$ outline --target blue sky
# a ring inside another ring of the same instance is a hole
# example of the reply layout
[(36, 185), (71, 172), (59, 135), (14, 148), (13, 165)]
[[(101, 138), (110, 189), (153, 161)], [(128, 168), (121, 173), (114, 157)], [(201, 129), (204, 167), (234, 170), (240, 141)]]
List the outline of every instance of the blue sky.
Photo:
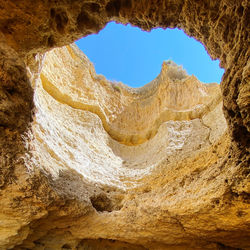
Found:
[(75, 42), (81, 50), (86, 54), (95, 67), (97, 73), (104, 75), (108, 80), (120, 81), (132, 87), (139, 87), (144, 85), (154, 79), (160, 72), (163, 61), (170, 59), (182, 66), (186, 69), (189, 75), (195, 74), (199, 80), (206, 83), (215, 82), (220, 83), (224, 70), (219, 67), (219, 61), (212, 61), (202, 44), (198, 42), (193, 38), (188, 37), (182, 30), (174, 29), (155, 29), (150, 32), (146, 32), (130, 25), (122, 25), (111, 22), (102, 30), (98, 34), (90, 35)]

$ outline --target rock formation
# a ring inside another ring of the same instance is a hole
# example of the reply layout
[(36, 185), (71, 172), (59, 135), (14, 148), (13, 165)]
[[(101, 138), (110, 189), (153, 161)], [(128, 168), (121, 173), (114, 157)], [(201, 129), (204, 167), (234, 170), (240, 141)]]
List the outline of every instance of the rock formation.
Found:
[[(43, 1), (0, 1), (0, 149), (0, 249), (217, 249), (250, 248), (249, 183), (249, 71), (248, 27), (249, 5), (247, 0), (199, 1), (142, 1), (105, 0)], [(155, 27), (178, 27), (202, 42), (213, 59), (218, 57), (225, 70), (221, 87), (217, 84), (203, 84), (194, 76), (189, 76), (173, 62), (164, 62), (159, 77), (140, 89), (132, 89), (121, 83), (110, 82), (102, 76), (96, 74), (93, 66), (82, 52), (71, 42), (81, 37), (97, 32), (110, 20), (135, 25), (145, 30), (149, 30)]]

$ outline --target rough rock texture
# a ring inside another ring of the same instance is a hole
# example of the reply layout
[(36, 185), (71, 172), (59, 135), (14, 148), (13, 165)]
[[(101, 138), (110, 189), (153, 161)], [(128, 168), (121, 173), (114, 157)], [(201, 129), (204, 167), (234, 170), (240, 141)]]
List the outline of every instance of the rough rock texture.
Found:
[[(0, 249), (201, 249), (250, 248), (249, 183), (249, 87), (249, 2), (245, 0), (198, 1), (112, 0), (90, 0), (6, 1), (0, 0), (0, 204)], [(147, 30), (157, 27), (178, 27), (204, 44), (212, 58), (219, 58), (225, 71), (221, 85), (222, 98), (217, 84), (204, 85), (193, 76), (187, 76), (171, 63), (164, 63), (160, 74), (153, 82), (138, 90), (130, 89), (120, 83), (111, 83), (101, 76), (97, 76), (91, 63), (73, 45), (57, 49), (45, 54), (50, 48), (66, 45), (83, 36), (97, 32), (110, 20), (135, 25)], [(227, 123), (223, 119), (222, 106)]]

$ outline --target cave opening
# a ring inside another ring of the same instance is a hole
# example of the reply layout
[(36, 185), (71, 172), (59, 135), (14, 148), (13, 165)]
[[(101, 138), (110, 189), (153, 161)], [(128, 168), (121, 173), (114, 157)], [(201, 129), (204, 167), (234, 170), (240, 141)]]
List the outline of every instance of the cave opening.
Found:
[[(121, 82), (117, 84), (96, 73), (96, 68), (86, 55), (74, 44), (53, 49), (45, 54), (41, 72), (36, 84), (34, 101), (37, 109), (33, 129), (37, 133), (34, 141), (35, 155), (47, 155), (39, 161), (56, 176), (69, 167), (85, 178), (87, 182), (99, 182), (122, 190), (135, 186), (158, 164), (167, 158), (181, 157), (194, 151), (204, 150), (208, 148), (226, 133), (226, 123), (222, 111), (222, 98), (219, 84), (214, 83), (210, 84), (204, 84), (194, 75), (190, 75), (180, 66), (169, 60), (163, 62), (160, 74), (148, 84), (139, 88), (131, 88)], [(90, 202), (97, 211), (112, 211), (121, 208), (119, 203), (122, 198), (118, 198), (114, 206), (108, 197), (101, 196), (96, 194), (91, 196)]]
[[(110, 185), (121, 190), (136, 186), (155, 166), (166, 159), (171, 162), (171, 157), (181, 157), (192, 152), (205, 150), (215, 143), (226, 134), (227, 127), (222, 110), (222, 98), (219, 84), (205, 84), (197, 77), (172, 61), (182, 62), (174, 58), (182, 58), (190, 63), (205, 69), (205, 73), (215, 76), (210, 70), (215, 69), (221, 74), (217, 77), (219, 83), (223, 70), (218, 68), (218, 60), (213, 62), (204, 48), (202, 44), (187, 36), (182, 30), (174, 29), (154, 29), (149, 33), (133, 27), (111, 22), (107, 26), (118, 27), (120, 34), (126, 35), (124, 29), (131, 29), (144, 38), (156, 32), (157, 36), (153, 37), (154, 42), (164, 40), (162, 46), (152, 46), (152, 39), (145, 47), (130, 34), (130, 39), (133, 43), (135, 52), (141, 47), (141, 56), (147, 45), (158, 49), (158, 55), (163, 56), (158, 62), (159, 67), (152, 81), (146, 81), (146, 86), (130, 88), (122, 82), (118, 83), (108, 79), (98, 73), (96, 64), (83, 48), (80, 42), (99, 35), (90, 35), (72, 44), (56, 48), (46, 53), (43, 59), (40, 75), (36, 83), (34, 100), (37, 110), (35, 121), (32, 125), (37, 137), (34, 141), (35, 155), (47, 155), (41, 161), (45, 167), (46, 171), (51, 171), (55, 177), (69, 167), (85, 178), (87, 182), (96, 182), (101, 185)], [(120, 197), (114, 206), (107, 196), (93, 194), (90, 199), (92, 205), (98, 212), (120, 210)], [(102, 59), (109, 59), (116, 64), (123, 61), (117, 53), (108, 53), (105, 58), (101, 52), (106, 50), (96, 46), (102, 42), (102, 37), (97, 39), (95, 43), (90, 40), (93, 49)], [(135, 55), (133, 51), (125, 61), (129, 62), (136, 58), (134, 68), (142, 62), (151, 61)], [(169, 52), (177, 51), (179, 55), (166, 57), (160, 50), (165, 46), (170, 48)], [(185, 40), (191, 46), (197, 44), (198, 50), (185, 47)], [(110, 44), (113, 50), (112, 43), (120, 46), (119, 42), (107, 40), (104, 44)], [(206, 63), (201, 62), (199, 57), (194, 60), (196, 54), (206, 59)], [(136, 76), (140, 77), (147, 71), (142, 65), (142, 72)], [(169, 32), (170, 36), (160, 39), (164, 33)], [(109, 61), (105, 61), (108, 68), (112, 68)], [(166, 40), (170, 41), (171, 46), (166, 46)], [(107, 39), (115, 39), (108, 33)], [(126, 41), (120, 48), (127, 47)], [(175, 41), (178, 36), (184, 40)], [(172, 32), (176, 33), (171, 42)], [(124, 66), (126, 72), (128, 76), (129, 70)], [(183, 55), (184, 51), (192, 54)], [(125, 40), (123, 35), (119, 40)], [(178, 47), (172, 47), (175, 42)], [(118, 72), (117, 67), (112, 72)], [(113, 59), (110, 55), (118, 56)], [(131, 77), (133, 83), (137, 82)], [(152, 50), (151, 55), (156, 52)]]
[(78, 47), (83, 51), (94, 65), (97, 74), (102, 74), (108, 79), (117, 82), (121, 82), (131, 87), (136, 88), (141, 87), (155, 79), (161, 70), (162, 63), (169, 60), (174, 62), (185, 70), (188, 75), (195, 75), (201, 81), (207, 83), (215, 82), (219, 84), (225, 69), (219, 68), (219, 60), (212, 60), (205, 48), (203, 44), (192, 38), (186, 35), (184, 31), (179, 29), (169, 29), (155, 28), (148, 32), (144, 31), (137, 27), (134, 27), (129, 24), (125, 25), (111, 22), (97, 34), (93, 34), (86, 37), (82, 38), (75, 42)]
[[(87, 182), (95, 182), (100, 179), (106, 185), (111, 185), (121, 189), (126, 189), (139, 183), (142, 176), (146, 176), (153, 167), (167, 157), (178, 156), (208, 147), (224, 135), (227, 127), (222, 111), (222, 98), (219, 84), (205, 84), (200, 80), (199, 70), (203, 70), (203, 77), (211, 75), (218, 83), (224, 70), (220, 69), (217, 61), (212, 61), (202, 44), (187, 36), (182, 30), (157, 28), (148, 33), (132, 26), (111, 22), (97, 35), (93, 34), (78, 40), (75, 44), (71, 44), (48, 51), (41, 62), (41, 71), (36, 83), (34, 100), (37, 110), (33, 125), (34, 130), (37, 136), (34, 141), (35, 155), (45, 154), (44, 166), (56, 176), (69, 166), (85, 178)], [(125, 76), (133, 76), (128, 81), (116, 82), (118, 78), (109, 77), (111, 80), (102, 75), (98, 74), (97, 64), (86, 50), (84, 42), (89, 40), (89, 49), (95, 52), (104, 64), (115, 73), (124, 68)], [(113, 207), (108, 198), (92, 194), (90, 202), (97, 211), (112, 211)], [(149, 72), (148, 79), (152, 78), (152, 73), (148, 69), (156, 65), (154, 78), (141, 83), (146, 86), (132, 85), (138, 83), (133, 77), (140, 77)], [(125, 51), (126, 60), (115, 50)], [(50, 169), (51, 162), (59, 167)], [(93, 140), (94, 147), (87, 145)], [(218, 116), (217, 120), (213, 122), (213, 116)], [(118, 62), (126, 62), (121, 67)], [(127, 67), (130, 61), (133, 68)], [(153, 62), (149, 59), (156, 55)], [(67, 119), (72, 116), (78, 119)], [(145, 60), (145, 52), (149, 52)], [(136, 72), (139, 65), (140, 73)], [(202, 80), (207, 83), (212, 80)], [(162, 53), (164, 47), (168, 49)], [(133, 49), (130, 53), (126, 49)], [(149, 63), (146, 67), (143, 62)], [(222, 124), (221, 130), (218, 123)], [(48, 134), (43, 133), (50, 130)], [(130, 33), (125, 32), (130, 29)]]
[[(13, 98), (11, 105), (4, 106), (4, 115), (10, 118), (2, 135), (2, 150), (4, 178), (3, 213), (5, 233), (0, 244), (5, 248), (11, 248), (19, 244), (28, 249), (36, 237), (38, 244), (43, 236), (46, 241), (46, 247), (51, 245), (51, 232), (60, 234), (55, 240), (70, 235), (70, 239), (65, 240), (65, 248), (72, 247), (66, 241), (92, 238), (115, 239), (146, 245), (150, 242), (172, 248), (191, 246), (206, 249), (228, 246), (245, 248), (249, 246), (249, 232), (246, 228), (247, 203), (242, 199), (247, 190), (247, 176), (240, 170), (247, 167), (246, 149), (241, 142), (248, 136), (245, 132), (248, 125), (247, 106), (248, 88), (248, 59), (247, 48), (248, 35), (244, 28), (247, 23), (248, 4), (246, 0), (238, 1), (111, 1), (68, 1), (58, 5), (59, 1), (50, 1), (43, 6), (39, 1), (26, 1), (25, 8), (15, 7), (8, 1), (3, 6), (7, 7), (2, 16), (8, 25), (3, 31), (10, 38), (1, 49), (4, 53), (4, 63), (6, 74), (3, 78), (3, 95), (5, 90), (9, 91), (7, 97), (14, 95), (27, 102), (30, 94), (22, 95), (23, 91), (10, 91), (9, 83), (28, 85), (25, 68), (14, 50), (21, 54), (45, 52), (51, 48), (68, 44), (82, 36), (100, 30), (107, 21), (114, 19), (124, 23), (128, 22), (146, 29), (157, 27), (179, 27), (205, 44), (213, 58), (220, 58), (221, 65), (227, 70), (221, 85), (223, 98), (218, 99), (217, 106), (204, 105), (203, 113), (195, 119), (196, 109), (189, 113), (176, 110), (172, 113), (166, 113), (177, 119), (173, 122), (165, 121), (157, 113), (158, 109), (145, 110), (146, 123), (161, 125), (154, 138), (146, 126), (143, 134), (150, 143), (146, 149), (131, 130), (139, 125), (134, 123), (141, 115), (131, 116), (131, 112), (137, 104), (126, 106), (122, 104), (120, 112), (115, 113), (111, 108), (119, 106), (114, 102), (126, 91), (121, 90), (113, 91), (104, 79), (100, 79), (89, 70), (90, 87), (81, 92), (81, 81), (76, 81), (71, 73), (61, 66), (68, 63), (70, 69), (78, 72), (81, 65), (66, 59), (76, 55), (71, 47), (61, 48), (49, 55), (36, 85), (35, 100), (36, 109), (31, 131), (34, 139), (25, 151), (22, 146), (20, 133), (12, 123), (25, 129), (30, 122), (29, 116), (19, 116), (30, 112), (32, 107), (25, 102), (17, 107), (12, 105), (17, 98)], [(37, 160), (36, 168), (40, 165), (49, 172), (60, 172), (58, 178), (50, 179), (40, 173), (33, 178), (27, 175), (25, 165), (20, 159), (26, 152)], [(111, 189), (110, 196), (118, 195), (118, 199), (123, 198), (123, 208), (118, 212), (106, 213), (106, 199), (97, 194), (103, 186)], [(104, 213), (94, 213), (90, 203)], [(9, 19), (7, 12), (18, 18), (16, 22)], [(221, 110), (222, 104), (229, 127), (228, 129)], [(128, 159), (130, 155), (137, 156), (133, 164)], [(176, 151), (164, 153), (168, 145)], [(113, 99), (107, 102), (106, 93), (112, 94)], [(98, 107), (105, 111), (110, 111), (111, 115), (99, 112)], [(27, 63), (32, 73), (36, 65)], [(170, 135), (168, 141), (163, 140), (165, 134)], [(133, 135), (120, 142), (124, 135)], [(161, 151), (165, 157), (156, 159)], [(152, 119), (148, 114), (156, 114), (156, 119)], [(120, 190), (125, 190), (123, 197), (120, 197)], [(185, 95), (187, 100), (192, 100), (191, 95)], [(141, 169), (143, 160), (147, 167)], [(56, 63), (56, 71), (50, 71)], [(105, 124), (105, 117), (111, 118)], [(123, 124), (131, 124), (124, 129)], [(21, 117), (21, 122), (15, 122)], [(18, 172), (17, 176), (10, 174)], [(44, 236), (40, 234), (44, 230)]]

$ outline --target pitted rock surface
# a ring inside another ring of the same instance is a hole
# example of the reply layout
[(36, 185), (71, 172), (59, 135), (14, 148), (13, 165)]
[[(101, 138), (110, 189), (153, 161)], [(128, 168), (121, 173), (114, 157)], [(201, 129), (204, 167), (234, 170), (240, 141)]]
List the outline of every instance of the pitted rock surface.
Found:
[[(11, 1), (0, 1), (0, 149), (0, 249), (216, 249), (249, 248), (250, 227), (249, 204), (249, 65), (249, 2), (245, 0), (200, 1), (108, 0), (33, 1), (29, 0)], [(121, 83), (113, 83), (96, 73), (90, 61), (71, 43), (81, 37), (96, 33), (112, 20), (124, 24), (128, 23), (146, 30), (157, 27), (168, 28), (181, 28), (189, 35), (202, 42), (213, 60), (218, 58), (225, 71), (221, 84), (203, 84), (194, 76), (188, 76), (172, 63), (163, 63), (159, 76), (149, 84), (137, 90), (129, 88)]]

